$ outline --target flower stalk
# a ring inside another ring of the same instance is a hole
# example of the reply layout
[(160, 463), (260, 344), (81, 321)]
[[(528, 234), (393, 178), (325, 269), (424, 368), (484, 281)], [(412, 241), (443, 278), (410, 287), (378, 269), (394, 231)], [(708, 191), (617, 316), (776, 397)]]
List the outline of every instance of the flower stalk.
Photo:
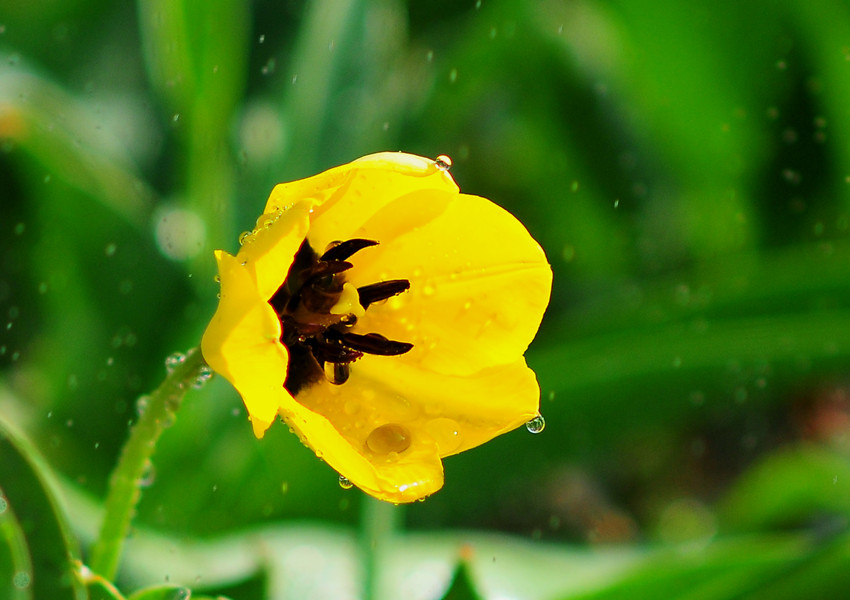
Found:
[(172, 423), (186, 393), (192, 387), (208, 378), (209, 370), (200, 352), (194, 349), (184, 355), (175, 355), (167, 361), (168, 375), (161, 385), (150, 395), (139, 409), (139, 418), (133, 426), (118, 463), (111, 476), (104, 515), (99, 536), (92, 549), (89, 567), (92, 571), (108, 580), (114, 580), (127, 534), (151, 466), (150, 460), (162, 431)]

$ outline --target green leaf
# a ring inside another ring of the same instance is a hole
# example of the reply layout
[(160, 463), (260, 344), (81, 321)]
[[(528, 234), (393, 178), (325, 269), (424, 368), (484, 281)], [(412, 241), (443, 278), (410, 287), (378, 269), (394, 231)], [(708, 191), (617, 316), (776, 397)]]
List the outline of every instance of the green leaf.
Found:
[(158, 585), (138, 590), (129, 596), (127, 600), (225, 600), (229, 600), (223, 596), (200, 596), (193, 594), (189, 588), (175, 585)]
[[(79, 550), (54, 494), (49, 468), (32, 445), (27, 442), (22, 435), (12, 430), (10, 425), (0, 418), (0, 487), (5, 511), (14, 514), (22, 541), (29, 557), (21, 556), (22, 546), (14, 547), (11, 554), (19, 559), (18, 565), (23, 566), (28, 557), (28, 566), (12, 575), (15, 587), (28, 590), (34, 599), (66, 600), (81, 600), (87, 597), (86, 591), (76, 576), (74, 562), (78, 560)], [(1, 526), (8, 537), (14, 526), (4, 518)]]
[(738, 532), (755, 531), (791, 525), (805, 524), (814, 515), (830, 514), (846, 518), (850, 517), (850, 464), (846, 456), (817, 446), (804, 444), (776, 452), (767, 456), (747, 471), (732, 488), (720, 506), (720, 523)]
[(124, 596), (118, 591), (112, 583), (99, 576), (93, 574), (85, 580), (89, 595), (89, 600), (125, 600)]
[(190, 589), (182, 586), (172, 585), (160, 585), (141, 589), (133, 593), (127, 600), (187, 600), (193, 597)]
[(27, 65), (23, 64), (14, 70), (0, 69), (0, 118), (5, 120), (4, 137), (14, 141), (16, 147), (32, 158), (50, 175), (65, 181), (73, 187), (97, 199), (140, 231), (147, 226), (155, 195), (151, 188), (138, 177), (126, 149), (107, 131), (103, 131), (102, 120), (79, 98), (72, 95)]
[(481, 596), (477, 592), (471, 576), (470, 570), (468, 565), (465, 561), (461, 560), (456, 568), (448, 589), (441, 600), (481, 600)]

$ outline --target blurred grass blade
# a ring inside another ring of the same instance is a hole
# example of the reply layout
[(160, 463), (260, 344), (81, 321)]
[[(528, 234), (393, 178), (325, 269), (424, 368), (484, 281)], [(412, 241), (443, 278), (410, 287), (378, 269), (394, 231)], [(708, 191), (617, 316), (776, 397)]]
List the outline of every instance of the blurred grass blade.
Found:
[[(208, 244), (216, 247), (231, 242), (235, 236), (232, 204), (234, 193), (233, 159), (228, 141), (235, 112), (243, 96), (247, 70), (250, 23), (249, 5), (238, 0), (217, 0), (201, 3), (184, 0), (144, 0), (136, 3), (149, 76), (168, 113), (166, 118), (182, 145), (174, 176), (181, 184), (178, 197), (185, 208), (191, 208), (204, 222)], [(198, 252), (194, 269), (197, 281), (207, 281), (212, 275), (212, 262), (206, 252)]]
[(850, 518), (850, 461), (846, 455), (813, 445), (801, 445), (770, 454), (748, 470), (731, 489), (719, 507), (720, 524), (728, 531), (741, 532), (761, 531), (791, 526), (807, 526), (812, 515), (834, 516), (845, 521)]
[(73, 561), (79, 559), (79, 551), (54, 494), (48, 467), (35, 450), (22, 436), (11, 429), (10, 425), (0, 418), (0, 486), (8, 506), (14, 513), (26, 538), (32, 569), (31, 573), (22, 572), (16, 573), (16, 586), (30, 588), (33, 599), (68, 600), (84, 600), (87, 596), (86, 591), (76, 576)]
[(482, 598), (477, 592), (470, 573), (468, 565), (462, 560), (455, 570), (447, 592), (442, 596), (442, 600), (482, 600)]
[(90, 578), (85, 581), (89, 596), (89, 600), (125, 600), (124, 596), (111, 583), (99, 576), (93, 574)]
[(803, 537), (779, 537), (766, 536), (714, 542), (707, 547), (678, 547), (655, 550), (646, 553), (644, 562), (639, 567), (599, 583), (594, 591), (574, 593), (560, 596), (560, 600), (615, 600), (656, 599), (675, 600), (731, 600), (742, 597), (784, 573), (810, 555), (811, 547)]
[(135, 173), (135, 169), (120, 143), (104, 130), (95, 116), (77, 99), (46, 78), (27, 68), (25, 64), (19, 64), (13, 69), (2, 66), (3, 60), (0, 64), (0, 137), (12, 141), (14, 146), (33, 158), (44, 170), (46, 175), (60, 178), (81, 191), (104, 203), (131, 224), (139, 228), (147, 226), (154, 197), (153, 193)]
[(286, 157), (284, 175), (296, 177), (303, 177), (325, 167), (322, 160), (325, 150), (320, 143), (329, 115), (329, 105), (338, 81), (340, 66), (349, 57), (348, 48), (350, 23), (360, 4), (357, 0), (314, 0), (308, 4), (291, 60), (292, 84), (287, 90), (284, 107), (286, 126), (292, 130), (288, 145), (291, 150)]
[[(850, 330), (850, 309), (801, 314), (791, 314), (737, 318), (696, 319), (688, 322), (595, 336), (529, 354), (529, 363), (537, 373), (543, 388), (551, 390), (552, 397), (564, 402), (560, 410), (572, 429), (598, 441), (612, 441), (624, 431), (704, 418), (704, 410), (720, 410), (768, 388), (780, 387), (803, 377), (844, 371), (850, 359), (850, 347), (845, 342), (846, 332)], [(575, 436), (541, 441), (562, 446)], [(631, 398), (652, 398), (651, 402), (631, 402)]]
[(796, 600), (802, 598), (840, 598), (845, 597), (850, 586), (850, 571), (847, 567), (850, 562), (850, 536), (844, 534), (830, 543), (825, 543), (823, 549), (807, 561), (797, 567), (784, 572), (773, 581), (748, 596), (748, 600)]
[(32, 600), (32, 591), (30, 585), (20, 585), (26, 582), (23, 578), (27, 574), (32, 573), (32, 566), (28, 549), (26, 537), (13, 511), (8, 504), (0, 488), (0, 582), (4, 582), (0, 587), (0, 591), (5, 590), (0, 596), (5, 600)]
[(190, 598), (196, 598), (192, 594), (190, 589), (182, 586), (170, 585), (162, 585), (139, 590), (130, 595), (128, 600), (187, 600)]
[(166, 105), (166, 109), (183, 118), (197, 118), (198, 112), (203, 111), (205, 124), (217, 130), (228, 131), (228, 120), (242, 95), (246, 71), (250, 14), (245, 3), (235, 0), (215, 0), (199, 3), (183, 0), (145, 0), (137, 3), (137, 7), (149, 77)]

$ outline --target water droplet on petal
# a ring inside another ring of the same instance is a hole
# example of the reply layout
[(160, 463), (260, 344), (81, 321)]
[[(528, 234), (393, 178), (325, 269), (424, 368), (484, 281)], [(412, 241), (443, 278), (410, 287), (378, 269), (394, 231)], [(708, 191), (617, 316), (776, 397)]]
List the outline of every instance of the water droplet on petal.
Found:
[(352, 488), (353, 484), (345, 477), (341, 475), (339, 477), (339, 485), (342, 489), (347, 490)]
[(175, 352), (167, 357), (165, 361), (165, 366), (168, 373), (172, 373), (178, 366), (185, 362), (186, 358), (186, 355), (180, 352)]
[(457, 422), (451, 419), (443, 417), (439, 417), (428, 422), (425, 426), (425, 430), (436, 442), (441, 456), (448, 454), (457, 450), (461, 443), (462, 439), (459, 426)]
[(240, 235), (238, 239), (240, 245), (243, 245), (251, 240), (253, 236), (253, 232), (249, 231), (245, 231), (240, 234)]
[(344, 383), (348, 380), (350, 374), (349, 363), (339, 363), (325, 362), (324, 369), (325, 376), (329, 382), (335, 385), (340, 385)]
[(452, 165), (452, 161), (450, 157), (446, 155), (441, 155), (436, 158), (435, 163), (437, 168), (441, 171), (446, 172), (450, 169)]
[(526, 423), (526, 427), (529, 432), (535, 434), (541, 433), (545, 427), (545, 421), (542, 415), (539, 414), (530, 420)]
[(411, 435), (407, 428), (399, 424), (390, 423), (379, 426), (370, 433), (366, 440), (366, 445), (373, 453), (381, 455), (388, 455), (391, 453), (399, 453), (403, 452), (409, 448), (411, 444)]

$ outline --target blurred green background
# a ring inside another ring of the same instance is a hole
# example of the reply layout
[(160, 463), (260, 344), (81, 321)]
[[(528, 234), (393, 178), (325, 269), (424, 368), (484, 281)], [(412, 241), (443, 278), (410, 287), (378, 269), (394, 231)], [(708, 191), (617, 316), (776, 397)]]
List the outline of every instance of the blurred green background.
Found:
[[(386, 597), (439, 598), (461, 547), (472, 547), (472, 577), (483, 596), (495, 598), (792, 598), (838, 592), (850, 584), (850, 379), (850, 5), (836, 1), (485, 0), (406, 2), (396, 0), (238, 1), (6, 0), (0, 14), (0, 413), (25, 433), (59, 477), (76, 534), (86, 543), (97, 525), (95, 508), (136, 412), (136, 399), (163, 380), (165, 356), (195, 346), (217, 302), (212, 249), (236, 250), (238, 233), (252, 227), (271, 187), (383, 149), (453, 157), (453, 174), (464, 192), (486, 196), (514, 213), (545, 248), (555, 274), (552, 303), (527, 359), (540, 378), (546, 431), (536, 437), (521, 429), (446, 462), (446, 486), (428, 501), (398, 509), (398, 551), (378, 561)], [(179, 416), (161, 439), (136, 522), (139, 529), (120, 581), (129, 587), (205, 572), (190, 584), (238, 598), (347, 597), (317, 584), (327, 577), (357, 590), (357, 529), (370, 511), (361, 492), (341, 490), (336, 475), (281, 425), (256, 442), (237, 393), (220, 378), (188, 396)]]

